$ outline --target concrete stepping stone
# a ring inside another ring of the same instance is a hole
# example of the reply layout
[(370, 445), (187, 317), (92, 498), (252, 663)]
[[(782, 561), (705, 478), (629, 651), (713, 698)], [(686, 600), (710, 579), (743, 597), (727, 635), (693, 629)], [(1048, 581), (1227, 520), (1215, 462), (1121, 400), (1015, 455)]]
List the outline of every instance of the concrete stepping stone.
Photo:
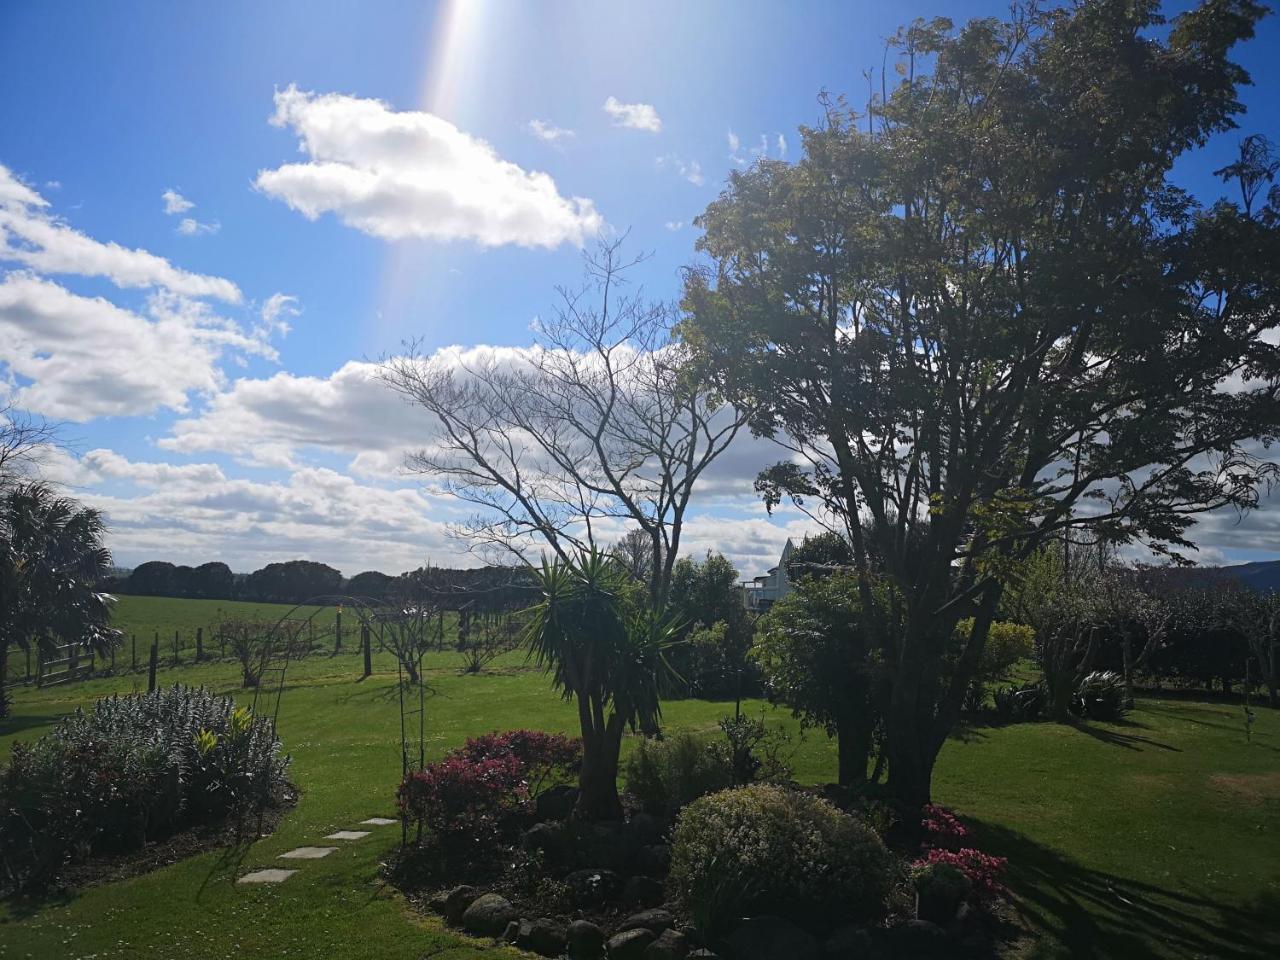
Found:
[(279, 855), (281, 859), (303, 859), (307, 860), (318, 859), (325, 857), (338, 849), (337, 847), (319, 847), (303, 846)]
[(385, 826), (395, 824), (399, 822), (398, 820), (384, 817), (372, 817), (361, 822), (362, 825)]
[(352, 841), (361, 839), (370, 835), (369, 831), (340, 830), (325, 837), (324, 839)]
[(255, 871), (245, 875), (238, 879), (238, 883), (258, 884), (267, 883), (279, 883), (287, 879), (299, 871), (288, 869), (278, 869), (272, 868)]

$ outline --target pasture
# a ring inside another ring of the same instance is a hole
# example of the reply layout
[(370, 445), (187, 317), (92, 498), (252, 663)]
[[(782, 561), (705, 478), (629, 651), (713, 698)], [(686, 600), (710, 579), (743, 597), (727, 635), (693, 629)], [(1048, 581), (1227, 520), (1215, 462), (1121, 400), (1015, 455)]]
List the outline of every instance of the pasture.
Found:
[[(1014, 906), (1030, 932), (1045, 939), (1025, 952), (1030, 957), (1206, 957), (1259, 960), (1280, 955), (1280, 713), (1259, 707), (1251, 741), (1246, 740), (1240, 703), (1152, 693), (1122, 723), (1034, 724), (962, 728), (942, 752), (935, 781), (935, 797), (975, 824), (983, 850), (1008, 857)], [(317, 861), (278, 887), (236, 887), (233, 879), (251, 869), (276, 865), (279, 853), (375, 815), (394, 815), (394, 790), (400, 771), (395, 662), (388, 653), (374, 656), (374, 676), (362, 681), (354, 641), (346, 655), (315, 655), (292, 666), (279, 726), (302, 798), (273, 835), (239, 848), (203, 854), (134, 878), (83, 889), (59, 900), (0, 905), (0, 957), (147, 958), (306, 957), (459, 960), (510, 955), (420, 917), (379, 879), (379, 865), (399, 840), (394, 826)], [(460, 655), (449, 650), (428, 654), (428, 754), (434, 757), (473, 734), (519, 726), (576, 733), (576, 715), (519, 652), (506, 654), (480, 675), (462, 675)], [(0, 723), (0, 757), (18, 740), (38, 737), (64, 714), (103, 695), (145, 688), (145, 675), (124, 671), (78, 685), (15, 691), (14, 716)], [(123, 598), (118, 623), (127, 632), (193, 627), (211, 612), (199, 601)], [(796, 732), (793, 762), (798, 780), (818, 784), (833, 778), (836, 753), (822, 732), (801, 733), (787, 712), (753, 700), (744, 707)], [(186, 662), (163, 670), (159, 682), (198, 684), (239, 696), (235, 664)], [(731, 704), (682, 699), (663, 706), (667, 727), (712, 731)]]

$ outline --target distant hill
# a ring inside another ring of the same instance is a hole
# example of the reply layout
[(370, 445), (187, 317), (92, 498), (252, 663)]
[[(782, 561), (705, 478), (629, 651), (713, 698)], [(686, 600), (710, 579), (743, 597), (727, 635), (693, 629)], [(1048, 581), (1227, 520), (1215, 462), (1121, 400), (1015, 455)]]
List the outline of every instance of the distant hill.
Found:
[(1225, 575), (1261, 593), (1280, 591), (1280, 560), (1260, 561), (1215, 568), (1209, 568), (1219, 575)]

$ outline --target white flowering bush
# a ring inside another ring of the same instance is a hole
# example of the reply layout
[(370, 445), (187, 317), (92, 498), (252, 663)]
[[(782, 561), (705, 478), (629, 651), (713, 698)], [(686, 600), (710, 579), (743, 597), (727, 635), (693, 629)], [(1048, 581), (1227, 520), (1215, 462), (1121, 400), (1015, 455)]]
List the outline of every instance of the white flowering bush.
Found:
[(867, 824), (815, 796), (772, 785), (756, 784), (703, 797), (684, 808), (673, 838), (669, 886), (689, 909), (704, 933), (715, 935), (737, 918), (767, 912), (803, 922), (810, 919), (871, 920), (883, 914), (890, 888), (891, 856), (878, 836)]

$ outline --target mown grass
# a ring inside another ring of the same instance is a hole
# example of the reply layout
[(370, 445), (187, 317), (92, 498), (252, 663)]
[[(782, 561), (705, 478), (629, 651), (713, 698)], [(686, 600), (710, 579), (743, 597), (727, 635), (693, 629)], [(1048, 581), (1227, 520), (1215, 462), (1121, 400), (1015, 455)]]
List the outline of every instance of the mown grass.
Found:
[[(1124, 724), (1034, 725), (965, 728), (941, 753), (934, 794), (976, 823), (984, 849), (1009, 857), (1014, 903), (1031, 930), (1047, 936), (1032, 956), (1273, 958), (1280, 951), (1280, 715), (1263, 707), (1247, 744), (1239, 704), (1149, 696)], [(225, 957), (446, 958), (498, 957), (506, 954), (417, 918), (378, 879), (379, 863), (398, 841), (397, 827), (387, 827), (323, 860), (302, 863), (300, 873), (278, 887), (237, 887), (234, 878), (251, 869), (275, 864), (279, 853), (376, 814), (390, 814), (400, 769), (399, 715), (393, 658), (378, 654), (373, 677), (360, 682), (358, 656), (316, 656), (292, 666), (279, 724), (303, 798), (274, 835), (240, 849), (199, 856), (134, 879), (84, 890), (65, 901), (0, 907), (0, 957), (221, 958)], [(460, 654), (429, 654), (428, 754), (436, 756), (477, 732), (521, 726), (573, 732), (575, 715), (519, 653), (505, 655), (484, 675), (462, 676)], [(13, 719), (0, 722), (0, 757), (13, 740), (38, 736), (59, 716), (106, 693), (136, 689), (140, 676), (126, 674), (74, 687), (18, 691)], [(825, 736), (811, 732), (801, 738), (787, 714), (751, 701), (745, 706), (796, 732), (794, 763), (798, 779), (812, 784), (833, 778), (835, 755)], [(689, 700), (665, 705), (667, 727), (712, 731), (727, 705)], [(168, 669), (161, 677), (237, 694), (235, 666), (217, 663)]]

